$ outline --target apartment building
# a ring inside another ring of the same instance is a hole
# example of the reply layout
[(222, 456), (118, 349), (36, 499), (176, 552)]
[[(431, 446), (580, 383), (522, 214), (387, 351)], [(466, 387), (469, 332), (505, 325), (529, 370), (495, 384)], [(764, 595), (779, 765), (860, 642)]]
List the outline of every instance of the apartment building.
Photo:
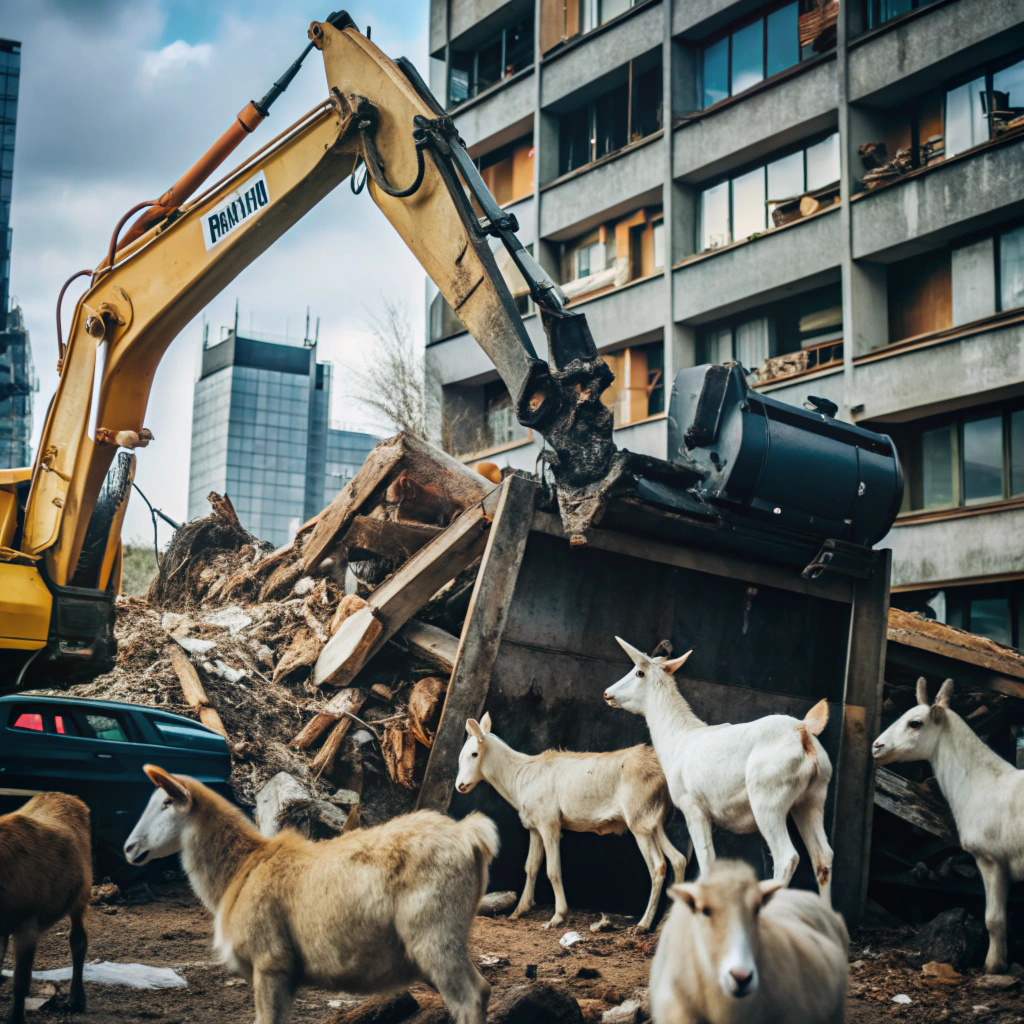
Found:
[[(508, 0), (431, 0), (431, 88), (444, 101), (500, 203), (518, 216), (522, 238), (588, 319), (595, 341), (617, 376), (605, 399), (614, 408), (618, 446), (670, 459), (666, 411), (675, 374), (687, 365), (736, 359), (749, 371), (752, 386), (798, 405), (811, 393), (837, 402), (840, 417), (892, 434), (901, 453), (907, 484), (903, 511), (884, 544), (894, 549), (893, 601), (1011, 644), (1024, 644), (1024, 124), (1024, 0)], [(520, 426), (495, 369), (428, 282), (427, 363), (442, 390), (447, 436), (459, 457), (533, 470), (542, 442)], [(543, 331), (522, 285), (498, 254), (539, 353), (547, 352)]]
[(189, 519), (208, 514), (207, 495), (212, 491), (229, 494), (244, 526), (254, 535), (277, 546), (290, 542), (299, 526), (322, 510), (361, 466), (380, 438), (368, 432), (330, 421), (333, 369), (330, 363), (317, 362), (317, 341), (256, 333), (238, 334), (237, 320), (233, 328), (223, 328), (218, 342), (203, 339), (194, 394), (188, 510)]

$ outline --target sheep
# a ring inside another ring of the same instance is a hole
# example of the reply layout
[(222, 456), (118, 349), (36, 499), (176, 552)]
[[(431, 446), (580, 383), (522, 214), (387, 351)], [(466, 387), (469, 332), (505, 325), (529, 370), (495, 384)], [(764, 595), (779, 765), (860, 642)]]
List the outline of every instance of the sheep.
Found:
[(126, 860), (135, 866), (178, 852), (193, 889), (214, 917), (214, 947), (227, 967), (253, 987), (257, 1024), (283, 1024), (290, 1018), (294, 993), (301, 984), (360, 994), (386, 993), (421, 980), (437, 988), (457, 1024), (484, 1024), (490, 986), (473, 965), (468, 952), (468, 934), (487, 884), (489, 864), (498, 850), (498, 832), (492, 820), (475, 813), (458, 822), (434, 811), (421, 811), (396, 818), (376, 828), (352, 831), (325, 842), (312, 842), (289, 828), (265, 839), (241, 811), (193, 778), (174, 775), (148, 764), (143, 769), (157, 788), (124, 846)]
[(653, 1024), (730, 1024), (741, 1020), (747, 1024), (840, 1024), (844, 1020), (848, 980), (848, 932), (841, 917), (812, 892), (782, 889), (778, 880), (758, 882), (752, 868), (741, 861), (719, 860), (694, 883), (671, 886), (669, 893), (675, 902), (667, 918), (652, 965), (649, 994)]
[(38, 793), (15, 812), (0, 816), (0, 964), (4, 961), (9, 939), (13, 937), (15, 962), (10, 1023), (21, 1024), (24, 1020), (24, 1001), (29, 990), (36, 947), (41, 934), (69, 915), (71, 922), (69, 939), (73, 968), (68, 1008), (76, 1012), (84, 1011), (86, 1003), (82, 974), (88, 945), (84, 917), (91, 898), (92, 876), (90, 816), (87, 806), (76, 797), (56, 792)]
[(828, 721), (828, 701), (818, 702), (801, 721), (788, 715), (772, 715), (747, 723), (709, 726), (698, 718), (676, 687), (673, 675), (688, 659), (692, 651), (673, 660), (649, 657), (620, 638), (616, 638), (634, 663), (635, 668), (603, 693), (609, 705), (646, 717), (655, 751), (665, 774), (671, 798), (684, 815), (701, 873), (706, 872), (715, 858), (711, 827), (715, 825), (736, 833), (762, 832), (772, 855), (775, 881), (788, 886), (800, 859), (788, 832), (787, 817), (791, 813), (813, 863), (820, 895), (830, 907), (833, 854), (824, 830), (824, 806), (833, 766), (818, 738)]
[(1018, 770), (988, 747), (949, 705), (955, 688), (951, 678), (943, 682), (934, 703), (929, 706), (927, 683), (923, 677), (917, 680), (916, 704), (877, 738), (873, 745), (874, 763), (882, 765), (898, 761), (927, 760), (931, 765), (940, 788), (951, 809), (963, 849), (973, 855), (983, 881), (986, 898), (985, 921), (989, 936), (989, 947), (985, 963), (986, 973), (1004, 974), (1007, 968), (1007, 902), (1009, 882), (1024, 879), (1024, 771)]
[(551, 749), (533, 757), (514, 750), (491, 731), (491, 718), (487, 712), (479, 723), (470, 718), (465, 725), (469, 736), (460, 754), (456, 786), (460, 793), (468, 793), (484, 778), (519, 812), (521, 823), (531, 833), (524, 892), (512, 916), (514, 920), (534, 907), (535, 885), (542, 857), (546, 854), (548, 876), (555, 893), (555, 912), (544, 928), (563, 924), (568, 910), (561, 876), (560, 853), (561, 830), (622, 834), (627, 828), (633, 833), (651, 875), (651, 892), (645, 912), (635, 931), (644, 932), (650, 930), (666, 874), (665, 855), (671, 863), (676, 882), (683, 879), (688, 859), (671, 844), (664, 830), (664, 821), (673, 812), (663, 773), (652, 748), (646, 744), (604, 753), (578, 753)]

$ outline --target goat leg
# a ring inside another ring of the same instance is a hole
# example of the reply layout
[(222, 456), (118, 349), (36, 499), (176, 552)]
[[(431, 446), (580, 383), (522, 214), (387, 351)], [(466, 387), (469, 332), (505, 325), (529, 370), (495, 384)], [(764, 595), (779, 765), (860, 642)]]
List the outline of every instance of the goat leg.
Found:
[(542, 927), (546, 929), (555, 926), (561, 926), (565, 921), (568, 911), (562, 878), (560, 859), (560, 829), (553, 829), (542, 834), (545, 851), (547, 874), (555, 895), (555, 913), (549, 922)]
[(10, 1024), (24, 1024), (24, 1004), (30, 988), (32, 971), (38, 935), (34, 932), (23, 932), (14, 934), (14, 952), (15, 962), (13, 978), (12, 1007), (9, 1019)]
[(650, 930), (664, 883), (666, 872), (666, 862), (655, 838), (649, 834), (634, 834), (638, 845), (648, 867), (651, 879), (651, 889), (648, 903), (643, 916), (633, 931), (639, 933), (644, 933)]
[(513, 921), (522, 915), (529, 912), (535, 904), (535, 886), (543, 855), (543, 846), (540, 834), (537, 830), (531, 829), (529, 850), (526, 865), (526, 878), (523, 892), (518, 905), (510, 916)]
[(85, 907), (79, 907), (71, 912), (71, 926), (69, 942), (72, 958), (73, 972), (69, 996), (69, 1009), (73, 1012), (83, 1012), (86, 1007), (86, 999), (83, 981), (84, 966), (88, 945), (88, 939), (84, 924)]
[[(0, 934), (0, 968), (1, 970), (5, 960), (9, 939), (9, 935), (5, 934)], [(6, 980), (5, 976), (0, 972), (0, 986)]]
[(982, 878), (986, 897), (985, 922), (989, 935), (989, 948), (985, 963), (985, 973), (990, 974), (1001, 974), (1007, 971), (1007, 903), (1009, 891), (1008, 873), (1003, 866), (994, 860), (975, 856)]
[(267, 970), (254, 967), (252, 983), (254, 992), (255, 1011), (255, 1024), (285, 1024), (290, 1019), (293, 999), (293, 990), (289, 973)]

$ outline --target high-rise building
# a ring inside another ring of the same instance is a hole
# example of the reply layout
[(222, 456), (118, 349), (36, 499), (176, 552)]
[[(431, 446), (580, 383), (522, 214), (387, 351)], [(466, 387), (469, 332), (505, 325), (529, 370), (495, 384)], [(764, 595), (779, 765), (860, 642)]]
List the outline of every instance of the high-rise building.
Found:
[(33, 394), (40, 387), (35, 374), (30, 339), (19, 306), (11, 307), (10, 286), (12, 235), (10, 224), (15, 138), (20, 71), (21, 43), (0, 38), (0, 469), (27, 466), (31, 461), (31, 437), (33, 425)]
[[(21, 43), (0, 38), (0, 318), (5, 317), (9, 307), (9, 295), (10, 261), (12, 234), (10, 227), (10, 211), (12, 191), (13, 166), (20, 71)], [(0, 328), (6, 325), (0, 321)]]
[(39, 382), (35, 372), (29, 333), (25, 326), (21, 308), (16, 305), (6, 314), (6, 330), (0, 330), (0, 468), (15, 468), (29, 466), (32, 460), (31, 438), (33, 426), (33, 394), (39, 390)]
[(367, 432), (330, 427), (332, 366), (316, 360), (316, 341), (276, 339), (266, 335), (239, 336), (236, 329), (223, 329), (220, 342), (211, 346), (204, 341), (194, 396), (188, 518), (208, 514), (206, 498), (210, 491), (229, 494), (244, 526), (255, 535), (278, 546), (290, 541), (298, 527), (322, 509), (361, 465), (379, 438)]
[[(893, 435), (907, 478), (902, 514), (883, 544), (894, 549), (893, 601), (1017, 646), (1024, 643), (1024, 295), (1024, 8), (981, 0), (543, 0), (525, 7), (517, 0), (430, 0), (431, 87), (445, 104), (500, 204), (517, 215), (523, 240), (588, 319), (595, 341), (617, 377), (604, 399), (614, 408), (618, 447), (667, 458), (667, 406), (676, 372), (693, 364), (738, 360), (750, 371), (751, 386), (798, 405), (810, 394), (834, 400), (841, 417)], [(440, 385), (451, 444), (468, 463), (482, 458), (532, 470), (542, 441), (517, 424), (506, 389), (484, 354), (435, 292), (428, 309), (427, 363)], [(525, 316), (537, 352), (547, 353), (538, 316)]]

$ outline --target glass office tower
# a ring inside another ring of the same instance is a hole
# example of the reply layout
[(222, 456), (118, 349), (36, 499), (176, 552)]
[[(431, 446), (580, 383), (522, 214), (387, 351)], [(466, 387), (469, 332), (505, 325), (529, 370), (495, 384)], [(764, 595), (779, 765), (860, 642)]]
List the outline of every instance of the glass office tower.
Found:
[(379, 438), (366, 433), (330, 429), (331, 365), (316, 362), (316, 343), (267, 341), (238, 336), (234, 330), (226, 330), (220, 343), (203, 348), (199, 378), (195, 384), (188, 518), (208, 514), (208, 492), (228, 493), (246, 530), (278, 547), (289, 542), (300, 525), (321, 510), (359, 467)]

